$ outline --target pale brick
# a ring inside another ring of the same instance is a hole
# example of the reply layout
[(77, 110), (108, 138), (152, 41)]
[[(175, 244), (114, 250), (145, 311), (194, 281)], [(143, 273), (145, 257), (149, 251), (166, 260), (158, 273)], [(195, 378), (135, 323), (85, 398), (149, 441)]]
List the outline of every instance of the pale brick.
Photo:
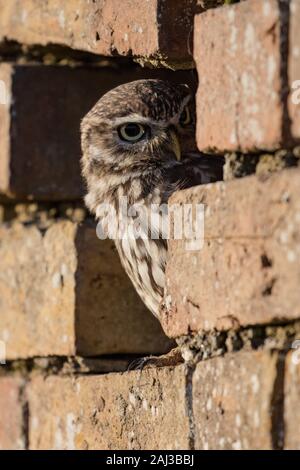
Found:
[(300, 228), (300, 202), (299, 169), (291, 169), (275, 174), (264, 181), (260, 180), (255, 176), (229, 182), (196, 187), (176, 194), (171, 200), (170, 204), (205, 204), (205, 221), (204, 246), (201, 250), (191, 251), (186, 249), (186, 240), (171, 240), (169, 244), (169, 259), (167, 267), (167, 289), (162, 317), (163, 326), (168, 335), (175, 337), (193, 331), (216, 329), (227, 329), (232, 327), (266, 323), (273, 321), (284, 321), (299, 318), (300, 244), (299, 236)]
[(218, 151), (231, 150), (254, 151), (258, 149), (274, 149), (279, 147), (282, 140), (282, 128), (284, 116), (284, 105), (282, 101), (282, 89), (285, 84), (281, 72), (281, 18), (280, 3), (276, 0), (252, 0), (208, 11), (195, 17), (194, 42), (194, 53), (199, 79), (199, 86), (197, 96), (197, 142), (200, 150), (209, 150), (214, 149)]
[(7, 357), (11, 359), (32, 356), (61, 355), (81, 355), (94, 356), (99, 354), (138, 353), (143, 354), (166, 351), (170, 344), (161, 331), (160, 325), (146, 309), (135, 292), (120, 263), (111, 241), (101, 241), (96, 237), (95, 224), (89, 220), (80, 225), (62, 219), (43, 232), (33, 225), (24, 226), (18, 223), (0, 226), (0, 257), (1, 261), (0, 280), (0, 338), (7, 343)]
[[(22, 379), (11, 377), (0, 377), (0, 450), (20, 450), (25, 449), (27, 438), (25, 434), (26, 430), (26, 407), (25, 398), (23, 394), (24, 384)], [(0, 367), (5, 367), (4, 365)]]
[(80, 121), (101, 96), (106, 92), (122, 83), (138, 79), (158, 77), (163, 79), (167, 78), (176, 82), (186, 82), (194, 86), (193, 77), (189, 72), (149, 71), (138, 66), (94, 68), (32, 65), (17, 65), (1, 63), (0, 68), (0, 81), (6, 84), (8, 100), (5, 105), (0, 103), (0, 138), (1, 142), (0, 153), (0, 192), (10, 198), (48, 200), (69, 200), (81, 198), (83, 191), (80, 166), (81, 149), (80, 144)]
[(193, 407), (195, 426), (195, 448), (203, 450), (214, 449), (220, 450), (229, 449), (236, 450), (271, 449), (273, 444), (272, 434), (274, 421), (271, 412), (273, 400), (273, 392), (277, 375), (276, 374), (277, 354), (261, 351), (257, 352), (252, 351), (229, 354), (224, 357), (216, 358), (199, 363), (196, 368), (193, 378)]
[(134, 449), (187, 449), (189, 444), (189, 435), (188, 418), (185, 405), (185, 375), (183, 365), (172, 369), (151, 369), (126, 373), (72, 378), (50, 376), (45, 379), (33, 378), (29, 390), (30, 428), (29, 445), (31, 449), (111, 449), (115, 450)]

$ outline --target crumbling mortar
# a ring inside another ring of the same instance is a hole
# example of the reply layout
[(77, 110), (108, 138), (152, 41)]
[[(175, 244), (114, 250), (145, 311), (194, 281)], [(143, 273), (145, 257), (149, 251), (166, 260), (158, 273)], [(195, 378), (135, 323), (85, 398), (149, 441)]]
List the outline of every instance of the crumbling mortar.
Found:
[(5, 40), (0, 43), (0, 61), (7, 62), (12, 62), (21, 65), (48, 65), (76, 67), (106, 67), (117, 68), (128, 65), (134, 66), (133, 58), (120, 56), (116, 57), (108, 57), (95, 54), (70, 48), (66, 46), (54, 45), (41, 46), (39, 45), (25, 45), (15, 41)]
[[(244, 350), (250, 351), (264, 348), (271, 351), (279, 351), (288, 352), (294, 340), (300, 338), (300, 321), (294, 321), (289, 323), (268, 325), (258, 325), (224, 331), (218, 331), (214, 330), (180, 337), (177, 341), (185, 361), (187, 381), (187, 396), (189, 396), (191, 379), (194, 365), (198, 362), (229, 353)], [(34, 357), (23, 359), (8, 360), (5, 366), (0, 369), (0, 376), (11, 374), (29, 378), (34, 374), (53, 375), (65, 375), (70, 376), (77, 375), (102, 374), (110, 372), (108, 368), (110, 364), (112, 372), (127, 372), (133, 360), (141, 357), (137, 355), (121, 356), (105, 356), (86, 358), (78, 356), (58, 356)]]
[(264, 179), (271, 174), (287, 168), (296, 167), (300, 165), (300, 146), (297, 146), (291, 149), (284, 149), (284, 148), (271, 152), (267, 152), (261, 151), (258, 153), (247, 154), (239, 152), (229, 152), (225, 154), (224, 177), (225, 182), (237, 178), (245, 177), (249, 175), (256, 174), (260, 179)]
[(0, 203), (0, 223), (6, 223), (10, 225), (16, 222), (25, 225), (36, 225), (38, 228), (43, 229), (47, 228), (60, 219), (64, 219), (79, 223), (88, 218), (88, 212), (82, 201), (43, 203), (39, 202), (9, 203)]
[(180, 60), (170, 59), (166, 56), (158, 52), (157, 54), (149, 56), (134, 56), (133, 61), (138, 64), (142, 67), (153, 69), (154, 68), (166, 68), (174, 71), (179, 70), (192, 70), (195, 68), (195, 64), (193, 60), (188, 61), (184, 60)]
[(223, 331), (214, 330), (183, 336), (177, 339), (179, 346), (186, 361), (192, 364), (215, 357), (242, 350), (250, 351), (264, 348), (271, 351), (281, 351), (286, 352), (291, 349), (293, 341), (300, 338), (300, 321), (292, 321), (287, 323), (282, 323), (251, 326)]
[[(247, 351), (265, 348), (271, 351), (277, 350), (282, 351), (290, 350), (293, 341), (300, 338), (300, 320), (283, 323), (251, 326), (223, 331), (212, 330), (180, 337), (177, 341), (187, 366), (192, 367), (195, 363), (232, 352), (243, 350)], [(0, 375), (15, 374), (28, 377), (36, 373), (47, 375), (59, 374), (64, 375), (75, 375), (100, 374), (107, 373), (107, 363), (119, 366), (113, 368), (114, 373), (119, 368), (120, 372), (127, 371), (133, 360), (141, 356), (135, 355), (105, 356), (85, 358), (78, 356), (58, 356), (34, 357), (23, 359), (8, 360), (5, 366), (0, 369)], [(191, 370), (188, 369), (187, 377), (191, 377)]]
[(173, 70), (185, 70), (194, 69), (195, 65), (193, 59), (189, 60), (180, 59), (171, 59), (159, 52), (148, 56), (135, 56), (129, 51), (127, 57), (112, 53), (112, 57), (103, 56), (96, 54), (69, 48), (67, 46), (51, 45), (44, 46), (34, 45), (24, 45), (14, 41), (3, 41), (0, 45), (0, 61), (11, 62), (21, 65), (34, 65), (59, 66), (68, 66), (73, 68), (80, 67), (88, 67), (99, 68), (108, 67), (118, 69), (118, 68), (139, 65), (146, 68), (167, 68)]

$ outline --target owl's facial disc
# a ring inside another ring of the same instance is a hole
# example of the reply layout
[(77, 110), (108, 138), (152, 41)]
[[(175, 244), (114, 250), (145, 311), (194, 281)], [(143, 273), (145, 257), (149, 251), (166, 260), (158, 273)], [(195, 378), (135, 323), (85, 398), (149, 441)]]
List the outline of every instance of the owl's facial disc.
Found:
[(82, 127), (82, 143), (84, 151), (94, 163), (98, 169), (101, 165), (106, 172), (108, 169), (129, 171), (131, 167), (144, 166), (152, 162), (163, 165), (181, 159), (181, 155), (194, 150), (195, 146), (194, 129), (194, 102), (188, 87), (184, 85), (178, 85), (160, 80), (149, 79), (123, 84), (105, 94), (83, 120)]

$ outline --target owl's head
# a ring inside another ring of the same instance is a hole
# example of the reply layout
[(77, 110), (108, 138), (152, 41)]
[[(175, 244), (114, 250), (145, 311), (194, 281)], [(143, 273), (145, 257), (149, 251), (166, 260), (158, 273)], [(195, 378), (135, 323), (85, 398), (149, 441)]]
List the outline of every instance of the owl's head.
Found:
[(151, 163), (155, 165), (166, 164), (173, 160), (180, 160), (182, 151), (194, 150), (195, 119), (194, 102), (190, 90), (187, 85), (179, 85), (160, 80), (149, 79), (136, 81), (119, 86), (104, 95), (82, 121), (83, 173), (91, 172), (93, 169), (105, 172), (125, 172), (131, 170), (147, 168)]

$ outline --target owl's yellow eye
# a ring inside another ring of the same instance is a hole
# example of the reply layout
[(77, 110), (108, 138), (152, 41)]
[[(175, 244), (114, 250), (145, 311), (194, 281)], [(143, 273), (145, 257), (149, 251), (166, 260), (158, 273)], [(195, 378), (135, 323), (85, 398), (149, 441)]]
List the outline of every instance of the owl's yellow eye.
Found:
[(128, 123), (119, 127), (118, 131), (121, 139), (130, 142), (136, 142), (138, 141), (144, 136), (145, 132), (145, 127), (140, 124), (136, 123)]
[(188, 106), (185, 106), (180, 116), (179, 121), (181, 126), (188, 126), (186, 125), (190, 124), (191, 120), (190, 110), (189, 110)]

